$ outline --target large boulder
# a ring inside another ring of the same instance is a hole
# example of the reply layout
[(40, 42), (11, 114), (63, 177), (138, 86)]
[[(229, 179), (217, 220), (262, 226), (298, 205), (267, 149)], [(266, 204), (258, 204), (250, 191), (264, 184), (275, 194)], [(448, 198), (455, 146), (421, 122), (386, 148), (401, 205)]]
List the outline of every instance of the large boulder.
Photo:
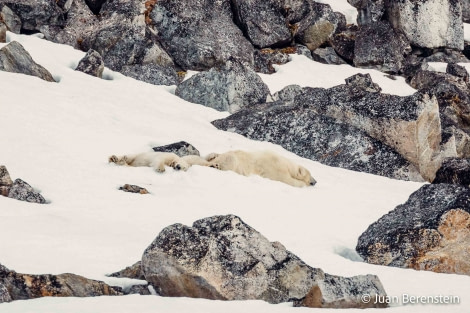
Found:
[(12, 41), (7, 45), (0, 49), (0, 71), (3, 71), (15, 73), (19, 73), (38, 77), (44, 80), (51, 82), (55, 82), (50, 72), (40, 65), (35, 62), (30, 55), (24, 48), (21, 44), (15, 41)]
[(405, 204), (400, 205), (374, 223), (359, 237), (356, 250), (365, 261), (374, 264), (384, 265), (446, 273), (453, 273), (470, 275), (470, 260), (468, 246), (470, 239), (470, 188), (466, 187), (447, 184), (423, 185), (419, 190), (412, 194)]
[(309, 302), (317, 304), (317, 307), (334, 307), (345, 298), (349, 300), (348, 307), (359, 307), (363, 305), (355, 288), (367, 286), (365, 293), (381, 295), (385, 294), (379, 280), (374, 276), (360, 276), (352, 278), (355, 282), (343, 290), (344, 294), (331, 292), (340, 284), (343, 278), (327, 274), (320, 269), (311, 267), (287, 250), (278, 242), (271, 242), (235, 215), (209, 217), (194, 222), (192, 228), (177, 223), (165, 228), (144, 252), (142, 259), (142, 270), (147, 281), (152, 284), (161, 296), (191, 297), (224, 300), (243, 300), (258, 299), (273, 303), (285, 302), (304, 298), (308, 293), (313, 299)]
[(11, 300), (23, 300), (44, 297), (87, 297), (107, 295), (109, 296), (116, 295), (122, 295), (121, 289), (109, 286), (103, 282), (89, 279), (84, 277), (69, 273), (57, 275), (52, 275), (48, 274), (38, 275), (21, 274), (8, 269), (0, 264), (0, 291), (2, 285), (5, 287)]
[(362, 25), (357, 33), (355, 42), (354, 55), (354, 65), (358, 67), (369, 68), (374, 68), (383, 72), (395, 74), (399, 73), (404, 65), (405, 58), (404, 57), (406, 51), (411, 49), (408, 41), (403, 34), (394, 30), (388, 22), (384, 21), (378, 21), (378, 22)]
[(18, 178), (13, 183), (9, 190), (8, 197), (14, 199), (33, 203), (44, 204), (47, 202), (42, 195), (38, 192), (33, 189), (29, 184), (22, 180)]
[(457, 184), (466, 186), (470, 187), (470, 159), (449, 158), (445, 159), (440, 168), (436, 174), (436, 177), (433, 182), (434, 184), (438, 183)]
[(97, 51), (90, 49), (82, 59), (80, 60), (76, 70), (95, 77), (102, 78), (102, 76), (104, 68), (104, 63), (101, 56)]
[(149, 7), (148, 22), (158, 34), (159, 39), (165, 49), (173, 58), (176, 64), (185, 70), (207, 70), (220, 63), (225, 63), (230, 57), (253, 65), (253, 46), (243, 35), (242, 31), (234, 24), (231, 8), (231, 1), (227, 0), (218, 1), (214, 0), (183, 1), (160, 0), (155, 2), (154, 6)]
[[(298, 155), (327, 165), (399, 179), (410, 180), (422, 180), (417, 168), (388, 146), (373, 138), (357, 128), (344, 123), (339, 122), (333, 118), (319, 113), (318, 106), (309, 95), (315, 95), (315, 99), (329, 105), (329, 95), (327, 90), (318, 88), (305, 88), (300, 94), (296, 87), (290, 92), (282, 92), (276, 97), (282, 97), (283, 100), (270, 103), (260, 104), (242, 110), (224, 119), (218, 120), (212, 122), (217, 128), (238, 133), (252, 139), (273, 142)], [(295, 99), (288, 99), (290, 94)]]
[(222, 111), (236, 112), (242, 108), (266, 101), (269, 91), (268, 87), (256, 73), (249, 67), (239, 62), (232, 60), (219, 67), (215, 67), (209, 70), (195, 75), (181, 83), (177, 88), (175, 94), (181, 98), (187, 101), (204, 105)]

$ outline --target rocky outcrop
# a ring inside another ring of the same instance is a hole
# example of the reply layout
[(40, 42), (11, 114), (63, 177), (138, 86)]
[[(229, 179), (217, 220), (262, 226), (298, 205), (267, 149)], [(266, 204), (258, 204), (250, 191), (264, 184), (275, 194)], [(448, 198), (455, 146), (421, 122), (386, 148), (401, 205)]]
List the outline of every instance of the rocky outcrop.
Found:
[(374, 223), (359, 237), (356, 250), (366, 262), (376, 264), (446, 273), (453, 273), (470, 275), (470, 261), (468, 247), (468, 243), (470, 239), (470, 188), (466, 187), (447, 184), (433, 184), (424, 186), (412, 194), (406, 203), (397, 207)]
[(193, 145), (189, 143), (184, 141), (179, 141), (181, 142), (178, 142), (162, 146), (154, 147), (152, 149), (157, 152), (169, 152), (174, 153), (180, 157), (182, 157), (188, 155), (200, 155), (200, 153)]
[(106, 295), (110, 296), (115, 295), (123, 295), (119, 288), (110, 286), (102, 282), (88, 279), (84, 277), (72, 274), (49, 275), (51, 274), (37, 275), (21, 274), (10, 270), (0, 264), (0, 286), (3, 285), (6, 289), (11, 300), (23, 300), (44, 297), (89, 297)]
[(147, 194), (149, 193), (148, 190), (142, 187), (136, 185), (126, 184), (118, 188), (121, 190), (125, 192), (136, 193), (143, 194)]
[(356, 36), (354, 52), (354, 65), (358, 67), (367, 68), (374, 68), (383, 72), (397, 74), (402, 69), (405, 60), (404, 55), (407, 50), (411, 50), (408, 41), (404, 35), (394, 30), (388, 22), (383, 21), (376, 22), (361, 26)]
[(95, 77), (102, 78), (102, 76), (104, 68), (104, 64), (103, 60), (101, 56), (97, 51), (93, 50), (89, 50), (84, 57), (80, 60), (76, 70)]
[(132, 78), (152, 84), (157, 85), (164, 85), (168, 86), (180, 84), (181, 79), (176, 70), (173, 66), (163, 66), (155, 64), (135, 64), (133, 65), (127, 65), (123, 66), (120, 72), (125, 75)]
[[(309, 294), (310, 302), (322, 307), (334, 306), (343, 299), (351, 299), (347, 307), (358, 307), (361, 303), (358, 293), (353, 297), (355, 284), (350, 285), (343, 291), (349, 295), (344, 297), (341, 292), (335, 293), (339, 285), (346, 286), (343, 278), (326, 274), (320, 269), (310, 267), (296, 256), (287, 250), (278, 242), (271, 242), (236, 216), (229, 215), (211, 217), (195, 221), (192, 227), (176, 224), (165, 228), (144, 252), (142, 259), (142, 269), (145, 277), (162, 296), (178, 296), (225, 300), (241, 300), (258, 299), (273, 303), (277, 303), (301, 299)], [(359, 276), (351, 279), (357, 282), (362, 281), (361, 286), (371, 294), (386, 294), (376, 276)]]
[(7, 45), (0, 49), (0, 71), (4, 71), (14, 73), (19, 73), (38, 77), (44, 80), (51, 82), (55, 82), (50, 72), (40, 65), (35, 62), (34, 61), (31, 56), (24, 48), (21, 44), (15, 41), (12, 41)]
[(0, 3), (0, 20), (4, 22), (7, 28), (7, 30), (11, 31), (11, 32), (19, 34), (21, 30), (21, 19), (6, 5), (2, 6)]
[(436, 177), (433, 182), (435, 184), (445, 183), (450, 184), (457, 184), (466, 186), (470, 188), (470, 159), (449, 158), (445, 159), (440, 168), (436, 174)]
[(218, 64), (224, 64), (230, 57), (253, 65), (253, 48), (251, 44), (243, 35), (242, 31), (234, 24), (230, 0), (217, 1), (213, 0), (191, 1), (182, 1), (160, 0), (158, 1), (148, 1), (154, 4), (148, 8), (147, 22), (158, 34), (159, 39), (165, 49), (173, 58), (176, 64), (185, 70), (207, 70)]
[(9, 190), (8, 197), (11, 198), (22, 201), (41, 204), (45, 204), (47, 202), (42, 195), (38, 192), (33, 189), (29, 184), (24, 181), (20, 179), (16, 179), (13, 183)]
[(222, 111), (236, 112), (242, 108), (266, 101), (269, 91), (268, 87), (252, 69), (236, 61), (228, 61), (224, 66), (212, 68), (208, 71), (197, 74), (181, 83), (177, 88), (175, 94), (179, 97), (187, 101), (204, 105)]

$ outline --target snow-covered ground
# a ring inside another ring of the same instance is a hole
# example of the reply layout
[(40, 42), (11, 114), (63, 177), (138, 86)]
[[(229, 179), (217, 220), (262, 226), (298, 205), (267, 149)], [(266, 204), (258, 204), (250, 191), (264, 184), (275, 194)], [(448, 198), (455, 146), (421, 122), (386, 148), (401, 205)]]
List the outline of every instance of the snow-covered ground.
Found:
[[(394, 302), (391, 312), (470, 312), (470, 277), (376, 266), (360, 262), (354, 250), (358, 236), (374, 221), (404, 201), (422, 185), (329, 167), (297, 156), (275, 145), (249, 140), (238, 135), (218, 130), (209, 123), (228, 114), (184, 101), (173, 95), (174, 87), (155, 86), (130, 79), (108, 70), (104, 71), (106, 80), (101, 80), (73, 70), (84, 53), (34, 37), (8, 34), (8, 40), (16, 40), (23, 44), (36, 61), (51, 71), (58, 83), (51, 83), (29, 76), (0, 72), (0, 164), (6, 165), (13, 179), (22, 178), (40, 191), (50, 203), (46, 205), (37, 205), (0, 197), (0, 263), (16, 271), (26, 273), (57, 273), (70, 272), (120, 285), (126, 284), (128, 280), (106, 278), (105, 274), (119, 270), (139, 260), (144, 250), (164, 227), (177, 222), (189, 225), (197, 219), (219, 214), (236, 214), (272, 241), (279, 241), (310, 265), (332, 274), (347, 276), (370, 273), (378, 275), (389, 295), (400, 297), (404, 294), (420, 296), (445, 295), (460, 297), (460, 304), (446, 305), (402, 305)], [(194, 166), (186, 172), (177, 172), (169, 169), (163, 174), (157, 174), (150, 168), (119, 167), (107, 163), (108, 155), (148, 151), (152, 146), (168, 144), (181, 140), (189, 141), (204, 154), (238, 149), (253, 150), (268, 149), (284, 155), (308, 168), (319, 183), (313, 188), (297, 188), (258, 177), (245, 177), (229, 172)], [(1, 313), (50, 312), (64, 313), (113, 312), (313, 312), (314, 309), (293, 308), (291, 304), (272, 305), (258, 301), (239, 301), (229, 302), (133, 295), (123, 297), (75, 298), (46, 298), (0, 304)], [(369, 72), (387, 93), (409, 94), (412, 90), (401, 79), (392, 80), (375, 71), (358, 70), (347, 66), (326, 66), (309, 60), (302, 56), (293, 56), (292, 62), (280, 67), (277, 73), (271, 76), (263, 75), (272, 92), (292, 83), (315, 87), (329, 87), (358, 72)], [(151, 194), (141, 195), (125, 193), (116, 189), (126, 183), (147, 187)]]

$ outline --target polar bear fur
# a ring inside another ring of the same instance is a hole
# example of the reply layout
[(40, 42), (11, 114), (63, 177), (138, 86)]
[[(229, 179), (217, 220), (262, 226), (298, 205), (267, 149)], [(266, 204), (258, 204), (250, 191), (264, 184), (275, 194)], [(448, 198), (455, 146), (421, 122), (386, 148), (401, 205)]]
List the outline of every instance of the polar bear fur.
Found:
[(307, 169), (287, 159), (272, 152), (268, 151), (247, 152), (245, 151), (238, 150), (226, 152), (221, 154), (213, 153), (204, 158), (196, 155), (191, 155), (180, 157), (173, 153), (163, 152), (148, 152), (119, 156), (113, 155), (109, 157), (109, 162), (119, 165), (136, 166), (146, 166), (154, 168), (157, 172), (161, 173), (165, 172), (165, 166), (169, 166), (177, 170), (181, 170), (185, 171), (193, 165), (206, 166), (226, 171), (233, 171), (244, 176), (257, 175), (273, 180), (282, 182), (297, 187), (302, 187), (316, 184), (315, 180)]
[(210, 164), (209, 166), (226, 171), (230, 170), (245, 176), (254, 175), (258, 175), (273, 180), (282, 182), (297, 187), (303, 187), (316, 184), (315, 180), (307, 169), (281, 156), (269, 151), (246, 152), (246, 151), (237, 150), (228, 152), (221, 154), (211, 154), (205, 158)]

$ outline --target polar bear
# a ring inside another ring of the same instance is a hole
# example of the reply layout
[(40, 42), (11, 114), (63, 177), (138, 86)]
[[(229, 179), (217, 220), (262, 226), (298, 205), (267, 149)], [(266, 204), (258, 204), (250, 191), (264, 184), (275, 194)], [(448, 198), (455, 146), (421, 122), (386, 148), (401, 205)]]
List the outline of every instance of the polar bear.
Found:
[(191, 165), (182, 158), (178, 157), (176, 154), (167, 152), (153, 152), (146, 152), (142, 153), (125, 155), (121, 156), (112, 155), (108, 158), (109, 163), (114, 163), (118, 165), (125, 165), (137, 167), (143, 166), (147, 166), (152, 167), (156, 171), (160, 173), (165, 172), (165, 166), (169, 166), (177, 170), (181, 170), (186, 171)]
[(269, 151), (261, 151), (249, 152), (238, 150), (226, 152), (221, 154), (212, 153), (206, 157), (210, 167), (225, 171), (229, 170), (245, 176), (254, 175), (258, 175), (273, 180), (282, 182), (297, 187), (312, 186), (316, 184), (316, 180), (311, 175), (307, 169), (281, 156)]

